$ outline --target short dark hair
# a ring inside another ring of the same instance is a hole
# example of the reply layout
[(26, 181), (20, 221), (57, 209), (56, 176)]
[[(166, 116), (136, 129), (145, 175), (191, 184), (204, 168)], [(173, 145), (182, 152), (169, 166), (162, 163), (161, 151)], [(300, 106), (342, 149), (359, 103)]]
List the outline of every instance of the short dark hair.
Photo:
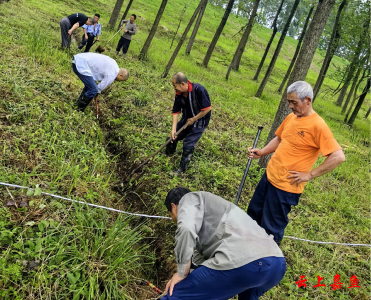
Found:
[(95, 16), (98, 16), (96, 17), (100, 18), (100, 14), (96, 13)]
[(131, 16), (133, 16), (136, 21), (136, 14), (132, 14)]
[(192, 191), (184, 187), (177, 187), (172, 189), (168, 192), (168, 193), (165, 200), (165, 205), (169, 212), (170, 211), (172, 210), (171, 204), (173, 203), (176, 205), (178, 205), (183, 196)]
[(172, 76), (172, 79), (175, 79), (175, 83), (179, 84), (183, 83), (187, 83), (188, 81), (188, 80), (185, 74), (181, 73), (182, 72), (178, 72)]

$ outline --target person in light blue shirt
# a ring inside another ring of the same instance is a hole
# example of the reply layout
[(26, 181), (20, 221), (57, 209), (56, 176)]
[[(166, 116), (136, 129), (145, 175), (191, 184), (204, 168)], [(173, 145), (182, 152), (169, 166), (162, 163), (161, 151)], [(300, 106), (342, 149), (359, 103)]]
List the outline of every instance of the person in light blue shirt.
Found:
[(86, 45), (84, 53), (85, 52), (89, 52), (90, 49), (93, 43), (95, 36), (97, 39), (97, 41), (99, 41), (99, 37), (101, 34), (101, 24), (97, 22), (101, 19), (99, 14), (95, 14), (94, 19), (95, 22), (94, 25), (83, 25), (82, 27), (84, 31), (84, 33), (82, 37), (82, 41), (77, 48), (81, 49)]

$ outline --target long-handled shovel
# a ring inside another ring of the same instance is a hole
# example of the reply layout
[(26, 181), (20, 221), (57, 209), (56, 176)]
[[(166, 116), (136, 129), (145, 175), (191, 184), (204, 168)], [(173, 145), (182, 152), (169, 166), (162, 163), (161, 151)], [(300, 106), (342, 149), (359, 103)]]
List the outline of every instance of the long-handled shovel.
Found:
[[(247, 175), (248, 172), (252, 161), (252, 158), (249, 158), (244, 174), (242, 180), (236, 197), (235, 204), (237, 205), (243, 188)], [(258, 126), (258, 131), (254, 141), (253, 148), (256, 148), (257, 143), (260, 136), (261, 132), (263, 128), (263, 126)]]
[[(138, 170), (144, 166), (144, 165), (148, 163), (151, 158), (155, 156), (165, 147), (171, 142), (171, 138), (170, 138), (160, 147), (159, 148), (159, 149), (149, 156), (148, 156), (146, 160), (137, 167), (130, 173), (129, 178)], [(186, 124), (178, 130), (175, 134), (175, 136), (178, 136), (188, 125)]]
[(98, 49), (94, 50), (99, 53), (103, 53), (105, 50), (105, 46), (107, 46), (110, 41), (122, 30), (120, 29), (104, 44), (106, 45), (102, 46), (101, 45), (96, 48)]

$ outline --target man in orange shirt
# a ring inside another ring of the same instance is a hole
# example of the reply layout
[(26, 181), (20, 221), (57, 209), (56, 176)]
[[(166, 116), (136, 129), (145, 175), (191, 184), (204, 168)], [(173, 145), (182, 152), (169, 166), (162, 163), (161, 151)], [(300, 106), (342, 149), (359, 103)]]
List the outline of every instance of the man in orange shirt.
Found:
[[(277, 244), (281, 243), (285, 229), (289, 221), (288, 216), (292, 205), (296, 206), (307, 182), (329, 172), (345, 161), (345, 156), (326, 123), (312, 108), (313, 91), (311, 85), (303, 81), (297, 81), (289, 86), (287, 90), (287, 99), (292, 113), (287, 116), (275, 133), (276, 137), (272, 140), (262, 149), (248, 149), (250, 158), (259, 158), (274, 152), (268, 164), (266, 171), (258, 185), (248, 207), (247, 214), (266, 230), (267, 234), (272, 234)], [(311, 170), (320, 153), (327, 159), (318, 167)]]

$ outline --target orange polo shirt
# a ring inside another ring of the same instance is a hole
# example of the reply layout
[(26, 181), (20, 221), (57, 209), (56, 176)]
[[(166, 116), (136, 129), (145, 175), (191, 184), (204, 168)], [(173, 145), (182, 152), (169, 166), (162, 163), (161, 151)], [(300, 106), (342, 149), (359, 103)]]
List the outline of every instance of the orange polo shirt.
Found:
[(292, 179), (285, 178), (291, 175), (288, 171), (310, 172), (320, 153), (324, 157), (336, 151), (341, 149), (340, 145), (336, 141), (330, 129), (326, 123), (317, 113), (304, 117), (298, 118), (295, 114), (291, 113), (284, 120), (275, 133), (281, 140), (279, 145), (268, 164), (266, 171), (269, 182), (276, 187), (282, 190), (293, 193), (303, 193), (305, 183), (289, 185)]

